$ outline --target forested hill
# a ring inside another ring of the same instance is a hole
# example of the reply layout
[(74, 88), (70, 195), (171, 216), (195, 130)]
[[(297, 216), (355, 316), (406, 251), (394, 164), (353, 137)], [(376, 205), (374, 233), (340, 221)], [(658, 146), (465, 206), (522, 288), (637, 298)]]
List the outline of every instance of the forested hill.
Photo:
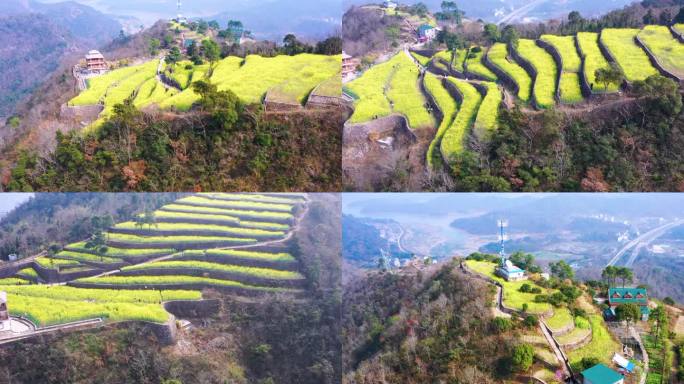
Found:
[(0, 4), (0, 33), (3, 37), (3, 49), (0, 49), (0, 82), (8, 86), (0, 87), (0, 120), (4, 121), (14, 113), (17, 103), (27, 96), (53, 72), (57, 69), (64, 56), (70, 52), (91, 49), (112, 40), (120, 33), (121, 26), (116, 20), (89, 7), (73, 2), (50, 4), (43, 4), (32, 1), (4, 0)]

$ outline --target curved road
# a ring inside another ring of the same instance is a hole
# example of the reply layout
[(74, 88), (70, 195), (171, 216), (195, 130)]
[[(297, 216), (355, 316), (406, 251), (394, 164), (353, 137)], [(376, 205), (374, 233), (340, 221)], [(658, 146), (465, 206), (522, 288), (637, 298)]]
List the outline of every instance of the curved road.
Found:
[(628, 251), (632, 250), (632, 252), (629, 256), (629, 258), (625, 264), (625, 266), (629, 267), (633, 264), (642, 248), (662, 235), (669, 230), (680, 225), (684, 224), (684, 218), (676, 221), (660, 226), (645, 233), (630, 241), (612, 257), (610, 261), (605, 266), (612, 266), (618, 263)]
[(510, 13), (511, 14), (506, 15), (499, 20), (498, 24), (507, 24), (511, 22), (521, 18), (534, 8), (548, 1), (549, 0), (536, 0), (517, 9)]

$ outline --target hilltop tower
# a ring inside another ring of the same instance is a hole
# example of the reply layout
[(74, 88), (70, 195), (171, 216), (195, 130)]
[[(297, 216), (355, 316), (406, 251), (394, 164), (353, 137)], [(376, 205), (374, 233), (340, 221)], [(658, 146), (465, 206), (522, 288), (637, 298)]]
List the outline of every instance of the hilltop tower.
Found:
[(11, 331), (11, 322), (7, 305), (7, 295), (5, 291), (0, 291), (0, 332), (6, 332)]
[(176, 21), (179, 23), (185, 23), (188, 21), (187, 20), (182, 14), (182, 2), (181, 0), (177, 0), (177, 16)]
[(505, 250), (505, 240), (508, 238), (504, 229), (508, 227), (508, 221), (504, 220), (498, 220), (499, 232), (499, 236), (500, 248), (499, 253), (500, 259), (500, 263), (495, 272), (499, 276), (509, 281), (525, 280), (526, 278), (524, 270), (515, 265), (506, 257)]

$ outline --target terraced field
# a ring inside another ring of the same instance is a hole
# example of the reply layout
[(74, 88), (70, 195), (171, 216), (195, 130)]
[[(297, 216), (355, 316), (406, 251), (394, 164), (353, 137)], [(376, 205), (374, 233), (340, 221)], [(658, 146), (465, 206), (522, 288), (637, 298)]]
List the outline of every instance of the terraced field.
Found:
[(583, 100), (580, 84), (579, 72), (581, 68), (581, 59), (577, 50), (574, 36), (541, 35), (541, 40), (551, 45), (560, 56), (562, 64), (562, 71), (559, 86), (559, 93), (560, 101), (567, 104), (571, 104), (579, 102)]
[(607, 89), (601, 84), (597, 83), (595, 79), (595, 71), (602, 68), (609, 68), (609, 63), (599, 48), (598, 41), (599, 37), (598, 33), (588, 32), (579, 32), (576, 37), (577, 39), (580, 51), (580, 56), (584, 58), (584, 75), (591, 89), (592, 93), (605, 93), (616, 92), (619, 86), (615, 84), (610, 84)]
[(425, 107), (426, 101), (419, 88), (418, 83), (419, 71), (416, 65), (402, 52), (400, 52), (387, 62), (374, 66), (357, 79), (347, 84), (347, 89), (360, 98), (355, 103), (355, 110), (350, 120), (353, 123), (359, 123), (390, 115), (392, 113), (398, 113), (406, 117), (413, 129), (425, 126), (430, 126), (434, 124), (434, 120)]
[[(452, 68), (457, 71), (462, 72), (464, 71), (464, 65), (467, 55), (467, 50), (463, 49), (456, 50), (456, 54), (452, 63)], [(440, 59), (447, 63), (450, 63), (452, 59), (452, 51), (447, 50), (441, 51), (432, 56), (436, 59)]]
[(684, 45), (674, 38), (668, 28), (664, 26), (649, 25), (639, 32), (638, 37), (642, 42), (652, 53), (661, 65), (669, 72), (680, 78), (684, 78)]
[(503, 98), (503, 93), (497, 84), (492, 82), (486, 82), (482, 84), (487, 88), (487, 92), (479, 108), (474, 125), (475, 132), (481, 135), (488, 136), (497, 126), (500, 106)]
[(518, 90), (517, 95), (520, 100), (526, 103), (529, 101), (531, 93), (532, 79), (525, 69), (518, 64), (508, 56), (507, 47), (504, 43), (495, 43), (488, 51), (487, 55), (491, 63), (496, 66), (511, 77), (518, 86)]
[(485, 80), (490, 81), (496, 81), (498, 76), (494, 73), (489, 69), (482, 63), (482, 58), (484, 54), (484, 51), (475, 52), (471, 50), (465, 63), (468, 72), (477, 75)]
[(517, 49), (519, 55), (531, 65), (536, 70), (537, 74), (534, 83), (533, 95), (538, 106), (542, 108), (548, 108), (555, 105), (556, 79), (558, 69), (552, 56), (542, 48), (536, 45), (535, 41), (528, 39), (520, 39)]
[[(60, 324), (99, 317), (107, 321), (138, 320), (163, 323), (170, 317), (161, 304), (166, 301), (202, 299), (202, 289), (212, 288), (240, 295), (268, 294), (277, 292), (299, 294), (307, 282), (300, 272), (297, 260), (283, 241), (290, 236), (306, 202), (303, 195), (213, 194), (188, 195), (153, 212), (154, 220), (144, 223), (138, 219), (117, 224), (106, 233), (107, 248), (101, 255), (81, 242), (68, 245), (53, 257), (40, 257), (35, 260), (35, 268), (25, 268), (10, 278), (0, 279), (0, 291), (8, 292), (10, 314), (27, 318), (39, 326)], [(45, 285), (64, 280), (67, 285)]]
[(433, 168), (435, 164), (435, 155), (439, 152), (435, 152), (435, 148), (438, 148), (445, 133), (452, 124), (458, 110), (458, 104), (454, 98), (449, 93), (440, 80), (432, 74), (428, 73), (425, 77), (424, 82), (427, 92), (432, 96), (443, 115), (443, 118), (439, 126), (435, 136), (428, 149), (426, 159), (430, 168)]
[(447, 129), (442, 138), (440, 146), (442, 156), (447, 162), (455, 156), (461, 153), (465, 149), (467, 136), (470, 128), (476, 118), (478, 110), (482, 101), (482, 97), (475, 87), (467, 82), (450, 77), (447, 80), (452, 86), (456, 88), (463, 98), (460, 108), (452, 124)]
[(268, 92), (273, 90), (273, 97), (279, 101), (297, 104), (304, 103), (313, 89), (331, 79), (339, 77), (341, 69), (341, 56), (329, 56), (310, 54), (302, 54), (295, 56), (278, 56), (269, 58), (253, 55), (245, 58), (229, 57), (217, 62), (212, 69), (209, 64), (195, 65), (185, 60), (165, 69), (166, 75), (180, 86), (181, 90), (166, 86), (156, 79), (158, 60), (152, 60), (142, 64), (116, 69), (104, 75), (88, 80), (89, 88), (68, 102), (74, 106), (104, 104), (104, 110), (100, 117), (104, 118), (110, 116), (115, 105), (133, 96), (135, 106), (142, 108), (155, 104), (163, 109), (189, 110), (199, 98), (190, 87), (192, 83), (203, 79), (208, 80), (222, 90), (231, 90), (246, 103), (260, 103)]
[(639, 80), (643, 80), (650, 76), (660, 73), (653, 66), (644, 50), (635, 43), (634, 39), (640, 31), (639, 29), (624, 29), (606, 28), (601, 32), (600, 41), (606, 48), (614, 58), (623, 71), (627, 80), (631, 82)]

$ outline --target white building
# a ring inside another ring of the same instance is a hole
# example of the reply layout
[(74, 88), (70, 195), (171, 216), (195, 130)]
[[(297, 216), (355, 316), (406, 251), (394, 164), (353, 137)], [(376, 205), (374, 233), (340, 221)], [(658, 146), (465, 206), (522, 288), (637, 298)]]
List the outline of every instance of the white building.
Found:
[(383, 7), (389, 9), (396, 9), (398, 5), (397, 3), (391, 0), (385, 0), (383, 4)]

